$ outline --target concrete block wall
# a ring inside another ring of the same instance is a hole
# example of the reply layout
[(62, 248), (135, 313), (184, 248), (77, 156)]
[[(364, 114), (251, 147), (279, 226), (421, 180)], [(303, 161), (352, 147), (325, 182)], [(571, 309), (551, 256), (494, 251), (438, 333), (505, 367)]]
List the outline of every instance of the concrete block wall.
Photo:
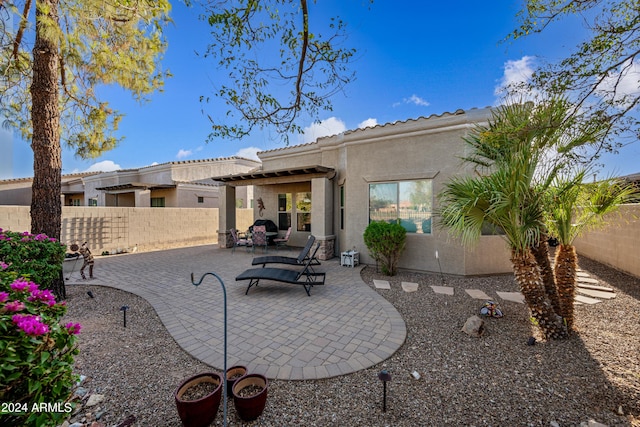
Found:
[(575, 240), (574, 244), (579, 254), (626, 272), (640, 278), (640, 204), (630, 204), (621, 206), (618, 212), (610, 214), (605, 218), (607, 226), (595, 230), (591, 230)]
[[(137, 208), (115, 207), (76, 207), (64, 206), (62, 214), (61, 241), (66, 244), (87, 242), (93, 253), (131, 251), (135, 247), (140, 251), (146, 251), (217, 243), (218, 209), (182, 208)], [(29, 231), (31, 226), (29, 206), (0, 206), (0, 228), (16, 231)], [(237, 209), (237, 219), (239, 227), (246, 230), (253, 222), (253, 209)]]

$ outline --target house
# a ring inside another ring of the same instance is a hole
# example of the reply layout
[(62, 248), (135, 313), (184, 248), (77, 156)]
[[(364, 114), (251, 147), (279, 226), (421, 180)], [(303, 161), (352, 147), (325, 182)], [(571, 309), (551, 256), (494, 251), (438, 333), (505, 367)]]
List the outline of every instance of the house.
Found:
[[(85, 204), (89, 206), (150, 207), (218, 207), (218, 186), (211, 182), (210, 177), (222, 174), (244, 173), (261, 166), (259, 161), (234, 156), (223, 158), (169, 162), (135, 169), (129, 169), (103, 173), (88, 177), (84, 180)], [(237, 195), (237, 203), (243, 207), (249, 207), (252, 199), (250, 187)]]
[[(33, 180), (32, 176), (27, 178), (21, 178), (0, 180), (0, 205), (4, 205), (27, 206), (31, 204), (32, 191), (31, 189)], [(61, 196), (66, 206), (82, 206), (84, 199), (84, 187), (83, 180), (88, 177), (99, 174), (101, 172), (87, 172), (62, 175), (61, 180)]]
[[(79, 173), (62, 176), (61, 195), (64, 206), (102, 206), (125, 207), (194, 207), (211, 208), (218, 207), (218, 185), (210, 181), (210, 177), (215, 175), (247, 172), (260, 166), (261, 162), (239, 157), (222, 158), (169, 162), (140, 168), (103, 172)], [(31, 205), (32, 177), (0, 181), (0, 205)], [(251, 186), (238, 193), (237, 207), (250, 207), (253, 199)]]
[(254, 207), (254, 217), (273, 220), (282, 232), (292, 226), (291, 244), (301, 246), (312, 233), (320, 243), (319, 259), (328, 259), (354, 248), (360, 253), (360, 261), (369, 264), (375, 263), (368, 253), (363, 240), (363, 232), (371, 220), (399, 220), (407, 230), (407, 244), (398, 267), (409, 270), (439, 272), (463, 275), (506, 273), (511, 271), (507, 246), (499, 236), (483, 235), (475, 248), (465, 248), (444, 229), (440, 228), (435, 213), (438, 206), (436, 196), (450, 178), (462, 174), (472, 174), (472, 168), (461, 161), (467, 147), (463, 139), (476, 124), (488, 122), (491, 112), (490, 107), (443, 114), (349, 131), (312, 142), (258, 153), (263, 166), (255, 171), (213, 177), (220, 184), (219, 245), (229, 247), (231, 243), (228, 230), (235, 227), (235, 212), (232, 208), (238, 189), (248, 185), (254, 185), (254, 197), (263, 203)]

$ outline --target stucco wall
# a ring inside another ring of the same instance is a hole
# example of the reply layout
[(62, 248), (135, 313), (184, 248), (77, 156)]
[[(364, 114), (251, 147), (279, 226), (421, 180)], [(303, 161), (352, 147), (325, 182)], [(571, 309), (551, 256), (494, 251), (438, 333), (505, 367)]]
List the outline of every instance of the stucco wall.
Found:
[[(363, 240), (363, 234), (369, 223), (369, 184), (426, 179), (432, 180), (433, 208), (437, 208), (437, 194), (451, 177), (473, 173), (460, 162), (467, 148), (462, 138), (478, 123), (486, 121), (490, 114), (489, 108), (435, 116), (369, 128), (320, 139), (314, 143), (259, 154), (265, 170), (276, 170), (286, 168), (319, 165), (334, 168), (337, 174), (333, 179), (333, 206), (327, 207), (326, 214), (332, 216), (336, 238), (336, 253), (355, 247), (360, 251), (361, 262), (373, 264)], [(432, 234), (420, 234), (408, 233), (406, 249), (399, 263), (401, 269), (439, 272), (440, 266), (445, 273), (464, 275), (507, 273), (512, 271), (507, 248), (503, 241), (497, 236), (483, 236), (474, 248), (468, 250), (438, 226), (438, 217), (433, 217)], [(345, 186), (345, 203), (344, 228), (340, 229), (339, 186)], [(440, 265), (435, 257), (436, 249), (439, 253)]]
[(607, 223), (603, 228), (596, 230), (591, 230), (575, 240), (574, 244), (579, 254), (639, 277), (640, 277), (640, 204), (622, 205), (619, 211), (608, 215), (605, 219)]
[[(90, 247), (95, 254), (133, 248), (137, 245), (138, 251), (144, 251), (217, 243), (218, 209), (180, 208), (135, 208), (113, 207), (63, 207), (61, 237), (62, 242), (66, 244), (88, 242)], [(0, 228), (16, 231), (30, 230), (29, 206), (0, 206)], [(247, 229), (253, 222), (253, 211), (248, 209), (238, 209), (237, 218), (241, 228)]]

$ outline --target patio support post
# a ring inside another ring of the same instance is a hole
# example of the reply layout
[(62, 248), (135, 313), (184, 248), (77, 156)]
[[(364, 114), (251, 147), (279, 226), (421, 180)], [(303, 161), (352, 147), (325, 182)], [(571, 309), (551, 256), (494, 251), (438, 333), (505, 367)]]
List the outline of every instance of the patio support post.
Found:
[(233, 240), (229, 229), (236, 227), (236, 209), (235, 205), (236, 195), (236, 190), (234, 186), (221, 185), (219, 188), (219, 216), (218, 220), (219, 224), (218, 229), (218, 244), (220, 248), (228, 248), (233, 247)]
[(138, 189), (136, 190), (135, 191), (135, 207), (150, 207), (151, 205), (151, 191), (146, 189), (142, 190), (143, 189)]
[(313, 178), (311, 181), (312, 206), (311, 219), (311, 226), (312, 234), (316, 236), (318, 244), (320, 245), (317, 255), (318, 259), (325, 260), (333, 258), (334, 256), (335, 237), (333, 227), (333, 184), (328, 178)]

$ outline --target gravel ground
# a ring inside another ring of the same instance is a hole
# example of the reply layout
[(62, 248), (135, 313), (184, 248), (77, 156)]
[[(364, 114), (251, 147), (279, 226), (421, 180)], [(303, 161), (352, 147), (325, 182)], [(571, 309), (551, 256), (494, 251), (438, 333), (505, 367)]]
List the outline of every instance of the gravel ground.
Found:
[[(617, 298), (594, 305), (576, 306), (576, 332), (567, 340), (546, 342), (530, 327), (526, 306), (508, 301), (499, 303), (506, 317), (485, 319), (486, 333), (480, 338), (471, 337), (460, 331), (466, 319), (479, 311), (484, 302), (465, 295), (464, 289), (475, 288), (495, 296), (495, 290), (518, 291), (511, 275), (475, 278), (443, 277), (446, 285), (455, 287), (455, 296), (435, 294), (428, 285), (442, 285), (441, 275), (403, 273), (391, 278), (392, 290), (377, 290), (398, 309), (407, 324), (407, 340), (400, 350), (384, 363), (347, 376), (315, 381), (271, 381), (266, 410), (258, 420), (247, 425), (289, 426), (586, 426), (590, 419), (609, 426), (640, 426), (640, 280), (581, 257), (579, 266), (606, 285), (615, 289)], [(98, 415), (98, 426), (116, 426), (133, 414), (136, 418), (135, 426), (180, 426), (172, 393), (185, 377), (212, 369), (183, 352), (166, 331), (151, 306), (138, 297), (115, 289), (88, 285), (69, 285), (67, 321), (81, 322), (80, 354), (76, 359), (77, 372), (87, 377), (82, 386), (88, 394), (104, 394), (105, 400), (94, 407), (82, 407), (69, 421), (88, 426)], [(382, 386), (376, 375), (382, 369), (387, 369), (393, 377), (388, 386), (387, 411), (382, 412)], [(371, 286), (374, 278), (387, 279), (368, 266), (362, 272), (363, 279)], [(400, 281), (412, 281), (421, 284), (417, 293), (404, 293), (400, 287)], [(243, 425), (229, 402), (228, 425)], [(130, 323), (124, 329), (121, 305), (136, 307), (127, 313)], [(214, 425), (223, 425), (221, 407)], [(526, 344), (532, 334), (538, 341), (533, 347)], [(420, 380), (410, 376), (413, 371), (420, 373)], [(87, 297), (87, 291), (93, 291), (94, 299)]]

